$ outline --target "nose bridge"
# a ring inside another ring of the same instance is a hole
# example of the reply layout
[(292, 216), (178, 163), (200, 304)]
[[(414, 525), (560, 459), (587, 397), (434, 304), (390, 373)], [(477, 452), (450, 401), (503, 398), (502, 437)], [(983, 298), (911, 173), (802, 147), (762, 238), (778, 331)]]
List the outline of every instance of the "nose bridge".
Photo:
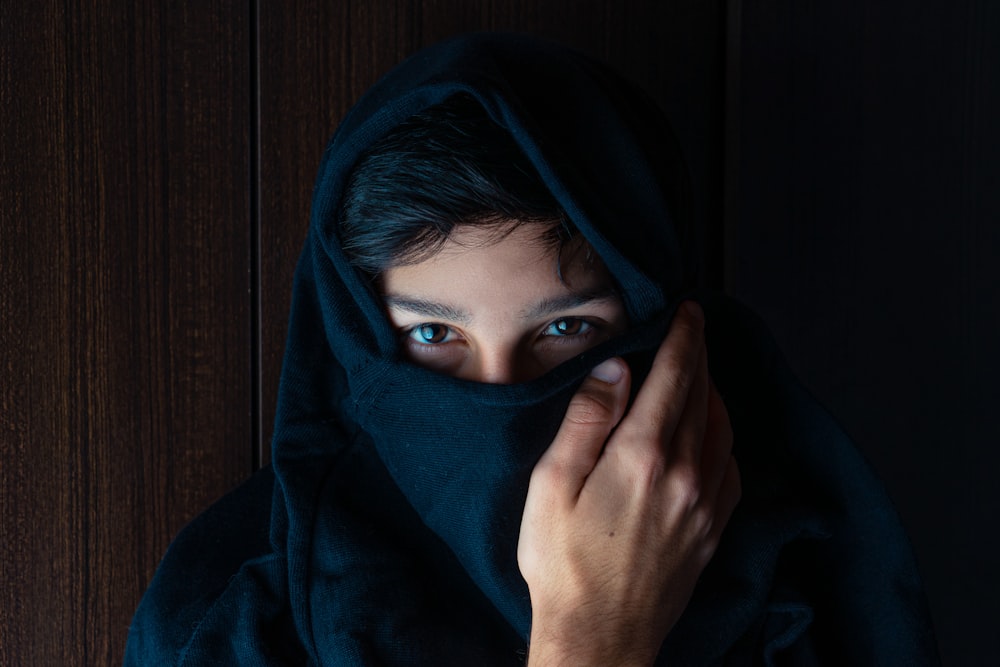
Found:
[(476, 368), (476, 375), (475, 380), (482, 382), (496, 384), (510, 384), (518, 381), (525, 370), (518, 357), (518, 350), (516, 346), (496, 344), (482, 346), (479, 351)]
[(472, 324), (463, 330), (469, 354), (465, 366), (465, 379), (492, 384), (511, 384), (531, 380), (539, 369), (535, 345), (537, 334), (535, 327), (525, 324), (520, 313), (524, 307), (518, 300), (513, 303), (492, 303), (501, 299), (494, 299), (489, 308), (483, 307)]

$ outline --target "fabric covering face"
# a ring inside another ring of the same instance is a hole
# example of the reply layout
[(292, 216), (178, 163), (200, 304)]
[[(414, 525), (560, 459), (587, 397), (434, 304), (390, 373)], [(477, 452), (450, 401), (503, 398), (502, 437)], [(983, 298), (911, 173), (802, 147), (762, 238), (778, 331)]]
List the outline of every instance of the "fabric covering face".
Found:
[[(663, 645), (662, 664), (935, 664), (934, 644), (915, 567), (904, 536), (881, 487), (841, 431), (791, 377), (755, 316), (728, 298), (696, 289), (698, 251), (688, 212), (685, 169), (664, 117), (640, 91), (603, 65), (575, 52), (524, 36), (479, 34), (455, 38), (417, 53), (383, 78), (348, 114), (324, 155), (314, 194), (309, 234), (298, 266), (273, 444), (272, 465), (194, 522), (174, 542), (140, 606), (129, 635), (126, 664), (440, 664), (515, 665), (523, 662), (531, 618), (529, 595), (516, 563), (517, 536), (531, 469), (554, 436), (572, 394), (593, 366), (612, 355), (626, 356), (639, 384), (682, 296), (695, 296), (705, 307), (711, 372), (730, 412), (745, 494), (685, 613)], [(369, 282), (347, 263), (336, 227), (344, 186), (359, 155), (401, 121), (456, 94), (470, 95), (512, 136), (569, 217), (606, 264), (622, 293), (632, 325), (628, 333), (593, 349), (529, 383), (489, 386), (441, 376), (403, 361), (396, 334)]]

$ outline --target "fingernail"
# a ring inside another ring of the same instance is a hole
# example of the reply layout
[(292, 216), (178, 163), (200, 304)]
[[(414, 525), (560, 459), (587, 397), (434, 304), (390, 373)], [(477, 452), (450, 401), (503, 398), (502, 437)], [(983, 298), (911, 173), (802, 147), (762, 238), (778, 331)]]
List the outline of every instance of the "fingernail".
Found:
[(621, 362), (614, 358), (605, 361), (598, 365), (591, 371), (590, 375), (595, 378), (609, 384), (616, 384), (621, 380), (624, 374), (624, 368)]

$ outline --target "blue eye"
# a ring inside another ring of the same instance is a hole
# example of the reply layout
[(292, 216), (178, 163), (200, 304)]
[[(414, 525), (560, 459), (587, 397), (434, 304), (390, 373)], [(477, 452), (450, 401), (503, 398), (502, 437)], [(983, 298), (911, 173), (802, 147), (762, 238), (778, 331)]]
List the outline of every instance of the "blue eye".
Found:
[(451, 332), (448, 327), (440, 324), (427, 323), (418, 325), (412, 328), (408, 333), (409, 338), (418, 344), (431, 345), (442, 343), (447, 341)]
[(561, 337), (574, 336), (588, 333), (593, 327), (593, 325), (579, 318), (563, 318), (550, 323), (544, 330), (543, 335)]

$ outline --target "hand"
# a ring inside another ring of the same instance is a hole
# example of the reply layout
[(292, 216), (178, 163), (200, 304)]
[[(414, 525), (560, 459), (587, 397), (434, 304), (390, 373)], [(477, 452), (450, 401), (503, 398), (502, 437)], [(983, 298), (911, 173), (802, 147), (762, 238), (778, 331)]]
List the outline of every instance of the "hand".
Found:
[(713, 554), (740, 495), (740, 476), (731, 454), (732, 434), (727, 411), (708, 374), (701, 308), (688, 301), (679, 310), (629, 413), (625, 415), (630, 381), (628, 367), (618, 358), (599, 364), (572, 399), (557, 436), (533, 470), (520, 530), (517, 560), (530, 591), (533, 616), (528, 665), (651, 665), (662, 643), (688, 603), (698, 577)]

